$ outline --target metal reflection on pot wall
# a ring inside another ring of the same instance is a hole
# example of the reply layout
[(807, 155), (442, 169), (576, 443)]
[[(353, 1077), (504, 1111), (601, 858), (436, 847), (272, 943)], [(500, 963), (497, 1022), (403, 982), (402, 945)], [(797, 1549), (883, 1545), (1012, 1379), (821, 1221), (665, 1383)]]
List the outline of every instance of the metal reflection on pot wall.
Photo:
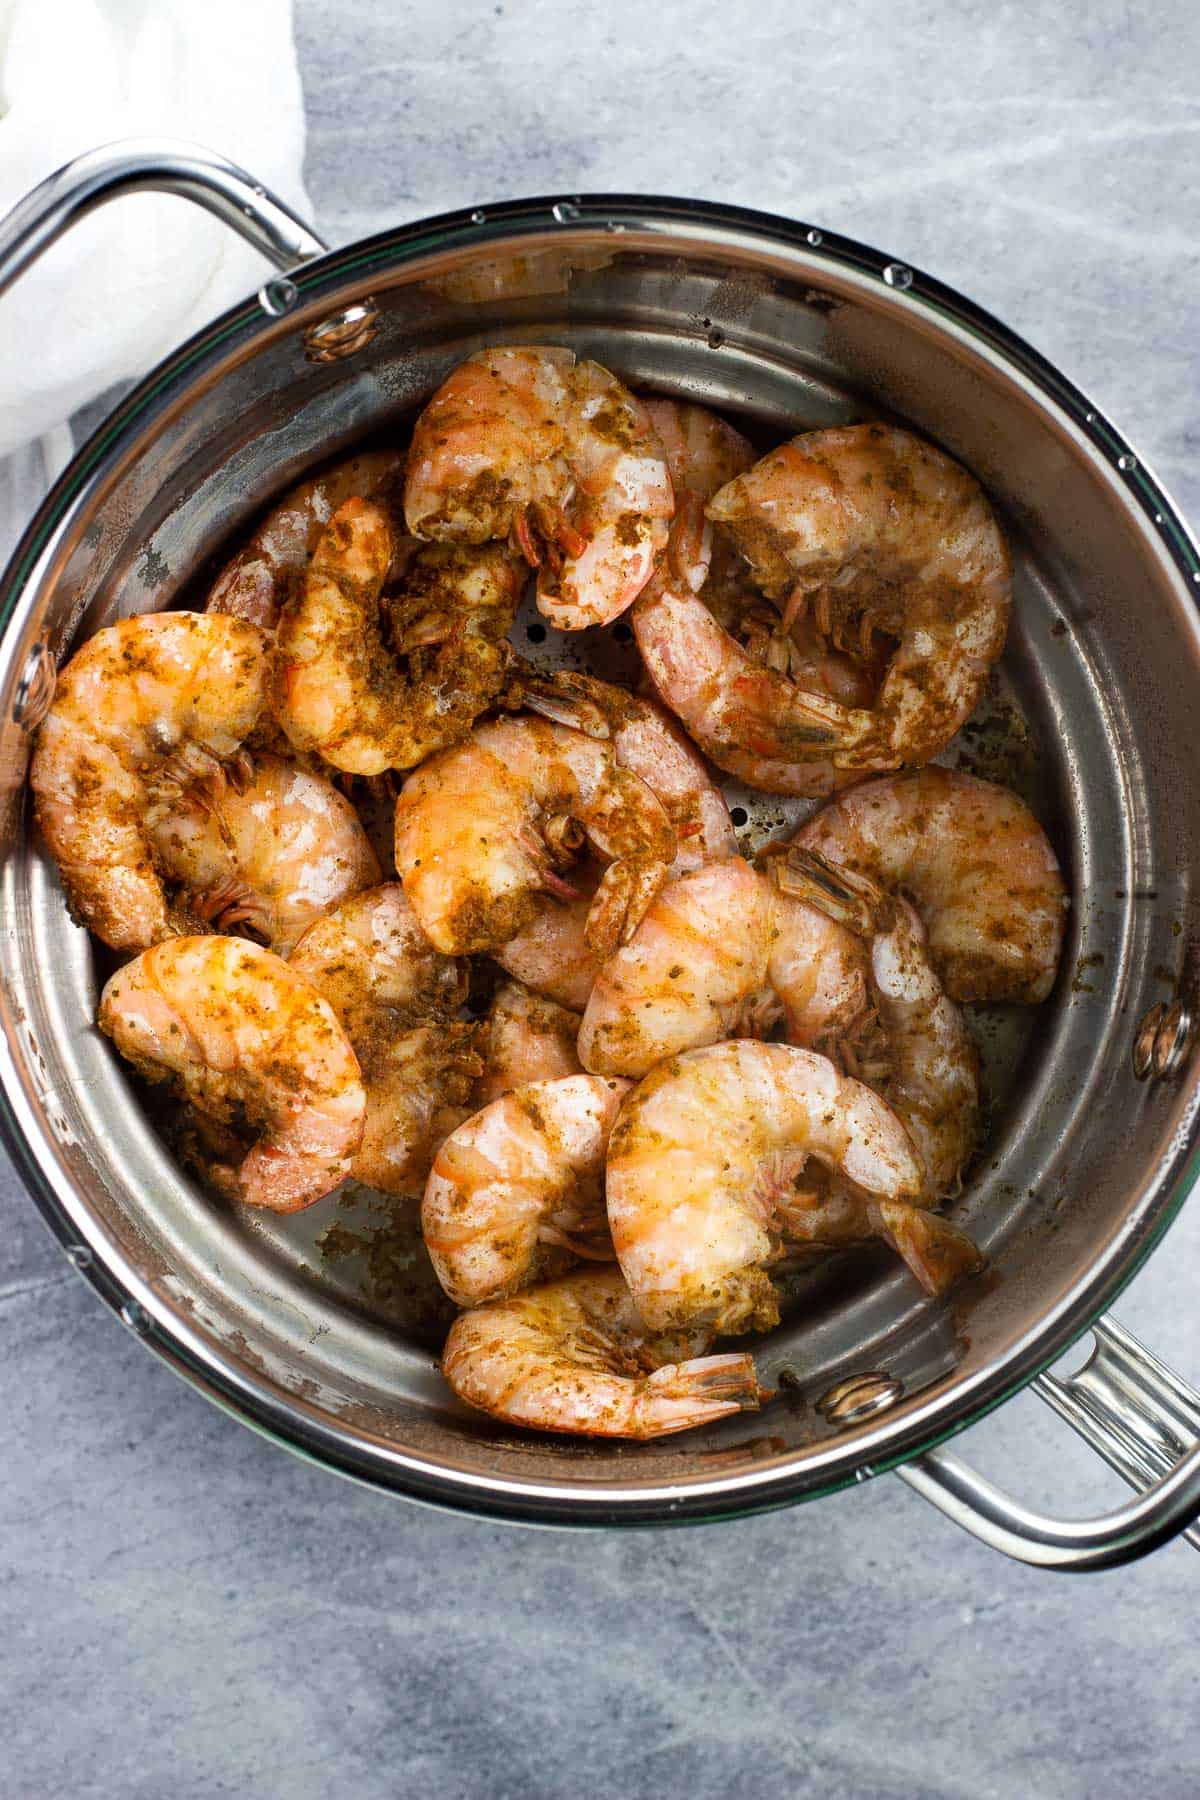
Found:
[[(381, 1486), (475, 1512), (568, 1524), (705, 1518), (798, 1500), (896, 1465), (945, 1511), (1011, 1553), (1059, 1567), (1125, 1560), (1180, 1529), (1200, 1509), (1200, 1455), (1190, 1445), (1192, 1397), (1174, 1383), (1179, 1462), (1150, 1498), (1095, 1526), (1033, 1520), (930, 1447), (1033, 1378), (1086, 1329), (1150, 1250), (1188, 1191), (1200, 1104), (1192, 1043), (1175, 1048), (1171, 1079), (1139, 1084), (1132, 1068), (1134, 1025), (1161, 996), (1164, 970), (1185, 1007), (1192, 861), (1200, 844), (1200, 793), (1181, 777), (1174, 746), (1188, 743), (1200, 681), (1195, 547), (1142, 461), (1062, 377), (994, 321), (914, 268), (812, 226), (697, 202), (600, 196), (494, 205), (402, 228), (332, 253), (232, 164), (186, 147), (143, 145), (67, 169), (0, 226), (0, 286), (87, 206), (141, 184), (199, 197), (272, 255), (286, 279), (224, 316), (150, 375), (75, 458), (31, 526), (2, 582), (0, 753), (5, 789), (0, 1073), (6, 1138), (37, 1202), (87, 1278), (189, 1379), (289, 1445)], [(355, 1275), (379, 1247), (323, 1259), (319, 1244), (345, 1217), (328, 1201), (283, 1226), (216, 1209), (177, 1169), (92, 1023), (97, 972), (20, 810), (33, 669), (84, 628), (180, 600), (234, 533), (301, 473), (353, 443), (395, 436), (454, 363), (497, 337), (568, 344), (641, 384), (707, 401), (764, 435), (880, 414), (906, 420), (974, 469), (1003, 512), (1015, 549), (1017, 616), (995, 703), (1036, 747), (1026, 769), (1070, 875), (1075, 902), (1069, 970), (1049, 1004), (1013, 1042), (997, 1017), (993, 1131), (964, 1203), (964, 1221), (990, 1254), (991, 1274), (951, 1306), (930, 1304), (886, 1261), (833, 1264), (797, 1278), (787, 1321), (763, 1346), (764, 1380), (787, 1366), (812, 1398), (872, 1370), (904, 1381), (887, 1404), (833, 1423), (783, 1395), (768, 1415), (658, 1444), (572, 1448), (504, 1431), (455, 1407), (432, 1368), (420, 1298), (384, 1309)], [(333, 362), (309, 354), (332, 319), (353, 350)], [(1139, 1485), (1160, 1477), (1164, 1460), (1143, 1455), (1123, 1469)]]

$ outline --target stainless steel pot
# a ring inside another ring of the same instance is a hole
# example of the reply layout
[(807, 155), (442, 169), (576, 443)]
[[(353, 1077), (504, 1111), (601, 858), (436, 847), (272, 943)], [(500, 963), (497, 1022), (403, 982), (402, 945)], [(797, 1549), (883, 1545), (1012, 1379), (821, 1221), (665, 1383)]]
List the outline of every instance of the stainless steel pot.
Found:
[[(210, 1397), (275, 1439), (342, 1472), (429, 1502), (523, 1521), (605, 1524), (709, 1518), (789, 1503), (892, 1470), (963, 1526), (1010, 1555), (1060, 1569), (1104, 1566), (1137, 1556), (1180, 1531), (1200, 1512), (1200, 1399), (1102, 1315), (1167, 1227), (1194, 1179), (1200, 1087), (1188, 1007), (1196, 924), (1191, 871), (1200, 859), (1200, 790), (1183, 765), (1200, 703), (1199, 557), (1172, 505), (1114, 428), (1033, 350), (937, 281), (848, 240), (782, 219), (688, 201), (607, 196), (516, 202), (418, 223), (333, 253), (241, 169), (193, 148), (154, 141), (96, 152), (51, 178), (0, 226), (0, 288), (86, 209), (135, 187), (173, 191), (203, 204), (260, 247), (282, 273), (159, 366), (82, 448), (32, 523), (0, 586), (0, 754), (3, 760), (1, 1003), (3, 1133), (35, 1199), (73, 1262), (134, 1332)], [(446, 1392), (418, 1314), (315, 1247), (333, 1201), (287, 1224), (221, 1212), (179, 1173), (92, 1020), (98, 981), (93, 955), (27, 828), (23, 784), (30, 739), (76, 632), (174, 602), (216, 547), (309, 466), (355, 440), (395, 429), (459, 358), (490, 341), (563, 341), (643, 383), (709, 401), (768, 433), (887, 411), (937, 439), (978, 473), (1003, 511), (1016, 549), (1016, 615), (1005, 670), (1007, 702), (1041, 748), (1036, 772), (1043, 808), (1073, 882), (1073, 934), (1057, 994), (1036, 1019), (989, 1021), (1009, 1049), (987, 1150), (960, 1211), (991, 1256), (991, 1278), (945, 1304), (931, 1304), (886, 1260), (845, 1259), (806, 1279), (798, 1309), (759, 1349), (764, 1378), (782, 1389), (767, 1409), (707, 1432), (637, 1447), (536, 1439), (468, 1414)], [(1122, 1510), (1081, 1523), (1035, 1517), (935, 1446), (1029, 1382), (1142, 1493)], [(1096, 1339), (1087, 1367), (1063, 1382), (1040, 1373), (1090, 1326)]]

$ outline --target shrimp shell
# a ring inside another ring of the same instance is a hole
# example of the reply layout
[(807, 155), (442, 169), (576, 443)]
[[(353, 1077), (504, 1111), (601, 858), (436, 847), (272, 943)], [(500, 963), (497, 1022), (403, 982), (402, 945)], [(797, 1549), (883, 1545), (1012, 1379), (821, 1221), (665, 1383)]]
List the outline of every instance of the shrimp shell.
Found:
[(536, 1081), (552, 1080), (583, 1073), (577, 1051), (580, 1014), (543, 997), (516, 980), (508, 980), (497, 987), (488, 1012), (480, 1047), (485, 1070), (475, 1097), (481, 1107), (518, 1087)]
[(584, 1066), (594, 1071), (639, 1078), (668, 1057), (737, 1034), (762, 1035), (784, 1015), (789, 1041), (809, 1046), (833, 1043), (856, 1027), (867, 1009), (867, 956), (862, 939), (818, 908), (780, 892), (772, 879), (739, 858), (730, 858), (685, 874), (659, 891), (629, 942), (602, 965), (589, 996), (580, 1031), (579, 1052)]
[(330, 782), (277, 756), (261, 755), (246, 779), (214, 781), (207, 790), (159, 798), (147, 808), (147, 834), (161, 870), (190, 890), (189, 910), (226, 930), (253, 929), (283, 958), (313, 921), (351, 895), (379, 881), (378, 863), (354, 808)]
[(113, 974), (101, 996), (98, 1023), (140, 1075), (152, 1083), (166, 1081), (201, 1113), (226, 1126), (243, 1116), (262, 1134), (237, 1168), (214, 1169), (215, 1179), (245, 1203), (283, 1213), (301, 1210), (327, 1194), (348, 1172), (363, 1131), (365, 1097), (355, 1052), (331, 1008), (312, 985), (272, 953), (248, 941), (223, 937), (185, 937), (159, 943)]
[(791, 1046), (742, 1041), (692, 1051), (660, 1064), (630, 1095), (610, 1139), (606, 1182), (609, 1220), (618, 1260), (639, 1311), (651, 1330), (705, 1326), (720, 1334), (778, 1324), (778, 1295), (766, 1269), (784, 1255), (790, 1200), (810, 1156), (874, 1200), (910, 1202), (921, 1190), (922, 1172), (906, 1130), (886, 1104), (864, 1084), (841, 1075), (827, 1058)]
[(313, 925), (295, 948), (289, 963), (332, 1005), (359, 1058), (366, 1095), (365, 1130), (350, 1173), (368, 1185), (398, 1195), (419, 1196), (438, 1145), (473, 1110), (475, 1085), (483, 1068), (476, 1047), (478, 1027), (454, 1016), (466, 992), (466, 972), (457, 961), (440, 955), (423, 935), (400, 886), (392, 882), (359, 894)]
[(396, 863), (414, 912), (430, 940), (447, 955), (496, 950), (536, 916), (541, 891), (575, 891), (557, 875), (547, 833), (554, 820), (569, 821), (609, 863), (589, 910), (588, 933), (593, 945), (604, 954), (635, 927), (675, 855), (675, 834), (661, 804), (645, 784), (620, 767), (610, 747), (572, 730), (537, 718), (500, 719), (480, 726), (463, 743), (428, 760), (406, 780), (396, 806)]
[(268, 638), (258, 627), (226, 616), (180, 612), (140, 616), (101, 629), (77, 651), (61, 672), (53, 705), (39, 730), (30, 772), (38, 823), (60, 871), (74, 916), (114, 949), (137, 950), (174, 934), (176, 927), (146, 828), (150, 802), (210, 781), (238, 751), (258, 723), (265, 702)]
[(1036, 1004), (1050, 994), (1060, 959), (1068, 901), (1062, 873), (1046, 834), (1023, 802), (1009, 790), (963, 773), (934, 766), (878, 779), (859, 786), (822, 809), (801, 827), (792, 841), (838, 868), (860, 874), (887, 888), (902, 889), (912, 898), (927, 932), (932, 963), (951, 998), (960, 1001), (1013, 1001)]
[(851, 619), (865, 640), (874, 629), (899, 640), (873, 707), (857, 709), (809, 694), (812, 723), (827, 727), (827, 742), (836, 768), (865, 771), (927, 762), (948, 743), (980, 699), (988, 671), (1003, 651), (1011, 605), (1011, 571), (1007, 547), (989, 503), (972, 475), (934, 446), (907, 432), (877, 423), (809, 431), (770, 453), (711, 498), (706, 516), (729, 529), (767, 595), (795, 607), (813, 603), (835, 628)]
[(602, 1260), (612, 1255), (603, 1203), (604, 1153), (628, 1083), (581, 1074), (522, 1085), (484, 1107), (449, 1134), (435, 1156), (422, 1203), (422, 1233), (440, 1283), (457, 1305), (468, 1307), (503, 1297), (562, 1270), (581, 1255)]
[(547, 1431), (645, 1440), (703, 1426), (742, 1410), (756, 1410), (766, 1394), (758, 1383), (753, 1360), (748, 1354), (703, 1355), (712, 1339), (710, 1333), (661, 1334), (647, 1329), (618, 1273), (584, 1271), (464, 1313), (451, 1328), (442, 1357), (442, 1371), (455, 1393), (468, 1404), (509, 1423)]
[(331, 518), (345, 501), (356, 496), (375, 501), (397, 516), (405, 461), (402, 451), (388, 449), (358, 453), (299, 483), (283, 496), (217, 577), (206, 604), (206, 612), (232, 615), (271, 630), (277, 624), (281, 609), (299, 591), (306, 565)]
[(497, 545), (473, 551), (438, 545), (421, 551), (406, 574), (406, 589), (390, 601), (398, 654), (383, 642), (380, 619), (382, 589), (392, 562), (394, 540), (385, 512), (364, 499), (345, 501), (317, 544), (299, 596), (282, 611), (277, 632), (275, 709), (294, 748), (315, 752), (344, 772), (370, 776), (412, 766), (463, 735), (500, 690), (512, 654), (506, 638), (519, 599), (518, 562)]

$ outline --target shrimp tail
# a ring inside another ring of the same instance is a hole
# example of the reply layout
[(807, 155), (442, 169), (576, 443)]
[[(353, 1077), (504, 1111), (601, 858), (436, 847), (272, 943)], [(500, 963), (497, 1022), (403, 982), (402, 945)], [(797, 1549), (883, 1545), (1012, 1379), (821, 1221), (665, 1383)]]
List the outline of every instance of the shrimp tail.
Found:
[(588, 913), (586, 932), (587, 943), (597, 957), (605, 961), (622, 945), (629, 942), (655, 897), (667, 879), (668, 865), (661, 861), (649, 861), (639, 864), (618, 860), (610, 864), (601, 878)]
[(514, 703), (556, 723), (575, 729), (596, 740), (609, 740), (612, 735), (611, 724), (601, 704), (587, 692), (588, 680), (561, 670), (551, 677), (518, 672), (510, 704)]
[(925, 1292), (933, 1297), (941, 1297), (961, 1279), (977, 1273), (985, 1266), (986, 1258), (968, 1235), (938, 1215), (908, 1203), (893, 1201), (879, 1201), (870, 1205), (869, 1212), (876, 1231), (894, 1247)]
[(880, 927), (882, 913), (886, 910), (886, 898), (881, 888), (870, 878), (830, 862), (821, 853), (791, 845), (782, 856), (775, 857), (771, 863), (771, 875), (778, 889), (787, 896), (814, 906), (836, 922), (864, 937), (871, 937)]
[(747, 1353), (729, 1353), (691, 1359), (683, 1363), (666, 1365), (649, 1376), (639, 1402), (636, 1435), (648, 1437), (665, 1435), (711, 1423), (740, 1411), (755, 1411), (772, 1392), (760, 1386), (753, 1357)]

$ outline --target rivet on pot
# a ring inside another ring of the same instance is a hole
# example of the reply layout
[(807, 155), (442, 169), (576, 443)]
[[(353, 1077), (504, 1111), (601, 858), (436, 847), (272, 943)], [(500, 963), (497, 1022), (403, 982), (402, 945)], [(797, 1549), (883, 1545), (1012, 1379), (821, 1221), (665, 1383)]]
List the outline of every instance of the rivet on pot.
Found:
[(372, 341), (379, 329), (379, 312), (374, 302), (368, 299), (347, 307), (310, 327), (304, 333), (305, 353), (309, 361), (323, 363), (336, 361), (354, 354)]
[(831, 1423), (841, 1425), (855, 1424), (888, 1409), (902, 1397), (905, 1386), (900, 1379), (883, 1371), (868, 1371), (836, 1383), (826, 1391), (816, 1403), (817, 1410)]
[(145, 1308), (135, 1299), (130, 1298), (121, 1306), (120, 1313), (121, 1321), (132, 1331), (139, 1335), (145, 1335), (151, 1330), (152, 1320)]
[(299, 297), (299, 291), (295, 283), (285, 278), (277, 278), (267, 282), (259, 289), (257, 297), (261, 307), (270, 317), (281, 317), (287, 314), (295, 305)]
[(1171, 1003), (1160, 1002), (1150, 1008), (1142, 1018), (1135, 1037), (1132, 1053), (1133, 1070), (1137, 1079), (1158, 1078), (1176, 1071), (1191, 1043), (1193, 1031), (1192, 1021), (1187, 1009), (1179, 1000)]
[(33, 731), (44, 718), (54, 697), (57, 675), (55, 660), (47, 642), (41, 640), (30, 652), (16, 690), (12, 712), (13, 720), (26, 731)]
[(68, 1246), (65, 1253), (68, 1260), (75, 1269), (82, 1271), (90, 1267), (93, 1261), (93, 1253), (88, 1246), (80, 1244), (73, 1244)]

